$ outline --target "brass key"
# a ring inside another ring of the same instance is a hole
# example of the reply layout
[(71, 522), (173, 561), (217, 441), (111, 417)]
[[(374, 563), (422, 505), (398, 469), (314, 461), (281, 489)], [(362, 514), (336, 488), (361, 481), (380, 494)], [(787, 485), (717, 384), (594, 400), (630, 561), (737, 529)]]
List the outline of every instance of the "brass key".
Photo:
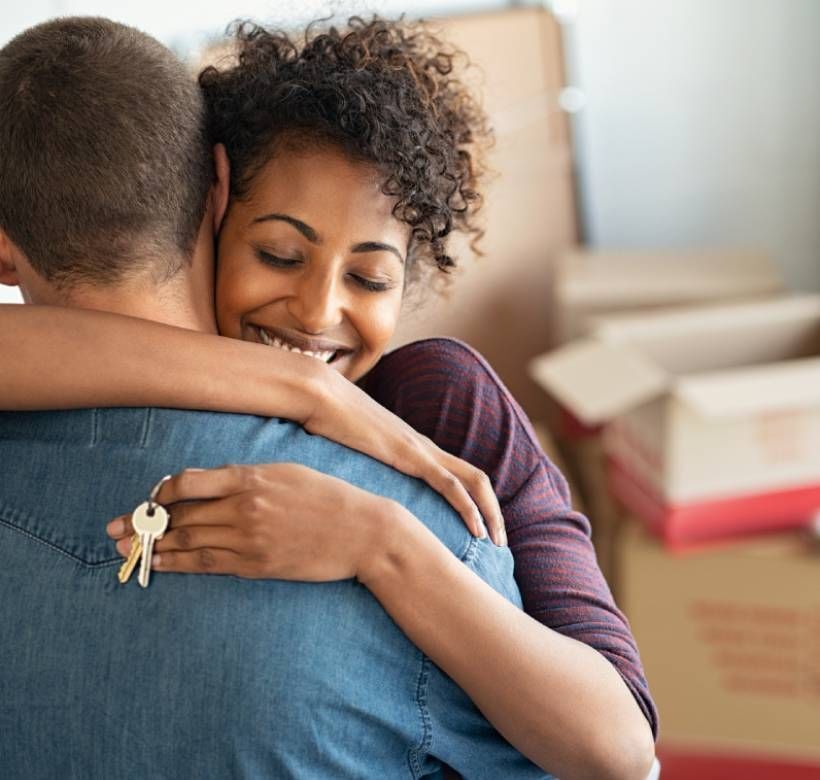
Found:
[(128, 582), (141, 558), (142, 550), (142, 546), (139, 534), (135, 533), (132, 537), (131, 549), (127, 558), (120, 568), (118, 574), (119, 583), (124, 584)]

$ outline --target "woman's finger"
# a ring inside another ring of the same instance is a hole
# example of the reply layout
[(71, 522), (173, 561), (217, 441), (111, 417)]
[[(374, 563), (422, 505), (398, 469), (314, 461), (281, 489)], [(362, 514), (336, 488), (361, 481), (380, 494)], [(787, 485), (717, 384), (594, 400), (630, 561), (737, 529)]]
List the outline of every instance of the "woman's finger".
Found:
[[(427, 437), (420, 436), (425, 455), (433, 459), (437, 471), (431, 480), (426, 474), (423, 478), (435, 489), (442, 494), (464, 519), (465, 523), (476, 536), (484, 536), (481, 532), (476, 533), (475, 528), (486, 528), (493, 542), (499, 546), (507, 544), (504, 522), (498, 501), (489, 479), (484, 472), (465, 461), (443, 450)], [(478, 520), (474, 519), (475, 513), (479, 513)], [(458, 482), (458, 486), (454, 485), (453, 478)]]
[(106, 527), (106, 531), (109, 536), (116, 541), (132, 535), (133, 531), (131, 523), (131, 515), (122, 515), (109, 522)]
[(444, 463), (459, 479), (475, 503), (484, 518), (491, 538), (496, 545), (502, 546), (507, 544), (505, 523), (498, 500), (494, 492), (491, 481), (485, 472), (460, 459), (448, 453), (441, 451), (445, 459)]
[(483, 538), (487, 535), (483, 521), (476, 505), (458, 478), (448, 470), (438, 464), (434, 465), (423, 479), (435, 490), (458, 512), (473, 535), (479, 538)]
[(174, 475), (163, 484), (157, 496), (157, 501), (165, 506), (183, 501), (201, 500), (224, 497), (238, 493), (248, 489), (255, 479), (255, 472), (252, 467), (241, 465), (228, 465), (211, 469), (202, 469), (188, 468)]
[[(188, 526), (169, 530), (162, 539), (155, 542), (154, 553), (181, 551), (192, 551), (204, 548), (223, 549), (244, 556), (250, 557), (247, 542), (247, 536), (240, 530), (233, 526)], [(132, 542), (132, 535), (119, 539), (116, 546), (118, 553), (125, 558), (130, 554)]]
[[(225, 524), (227, 518), (234, 516), (241, 507), (237, 507), (233, 495), (231, 499), (215, 499), (168, 506), (169, 516), (169, 525), (175, 527), (191, 525), (216, 525)], [(106, 531), (110, 537), (116, 541), (126, 538), (130, 538), (134, 533), (131, 514), (118, 517), (108, 523)], [(226, 505), (226, 500), (231, 503)]]
[(247, 555), (247, 535), (235, 527), (226, 525), (206, 525), (204, 526), (187, 526), (179, 528), (171, 528), (162, 539), (157, 541), (154, 546), (154, 552), (161, 553), (176, 551), (190, 551), (205, 548), (222, 549), (230, 551), (240, 555)]
[(190, 551), (175, 551), (155, 553), (152, 560), (152, 569), (156, 571), (185, 573), (224, 574), (249, 577), (248, 565), (241, 556), (231, 551), (223, 549), (205, 547)]

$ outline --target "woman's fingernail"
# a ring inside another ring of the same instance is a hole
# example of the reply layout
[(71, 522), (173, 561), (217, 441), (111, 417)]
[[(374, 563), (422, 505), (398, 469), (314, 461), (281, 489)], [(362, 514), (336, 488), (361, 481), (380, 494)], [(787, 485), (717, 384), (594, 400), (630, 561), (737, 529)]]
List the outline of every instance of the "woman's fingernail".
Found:
[(162, 559), (160, 554), (154, 554), (152, 557), (152, 567), (156, 567), (160, 565)]
[(111, 536), (121, 536), (125, 531), (125, 524), (124, 519), (120, 517), (110, 522), (107, 526), (107, 533)]
[(469, 529), (472, 525), (473, 530), (472, 533), (475, 538), (482, 538), (482, 535), (485, 531), (482, 519), (479, 513), (474, 511), (471, 520), (467, 522), (467, 526)]

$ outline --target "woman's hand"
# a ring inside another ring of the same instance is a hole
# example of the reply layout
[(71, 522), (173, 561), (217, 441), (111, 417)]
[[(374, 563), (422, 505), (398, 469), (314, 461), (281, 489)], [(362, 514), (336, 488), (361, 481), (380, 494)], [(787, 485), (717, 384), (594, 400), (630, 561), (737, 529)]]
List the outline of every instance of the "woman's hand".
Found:
[[(332, 581), (360, 576), (369, 560), (377, 556), (383, 523), (393, 502), (302, 465), (285, 463), (249, 466), (229, 466), (208, 470), (190, 469), (177, 474), (162, 486), (157, 499), (172, 515), (165, 537), (155, 543), (153, 569), (160, 571), (225, 574), (243, 577), (311, 581)], [(107, 531), (117, 542), (117, 550), (126, 557), (133, 532), (130, 516), (120, 517), (108, 524)]]
[(484, 472), (465, 461), (445, 451), (372, 399), (358, 387), (331, 369), (329, 374), (323, 371), (316, 390), (319, 400), (302, 424), (307, 431), (344, 444), (389, 465), (399, 471), (422, 480), (443, 496), (460, 515), (473, 535), (479, 537), (485, 536), (483, 517), (491, 539), (497, 545), (506, 545), (507, 541), (503, 517), (490, 480)]

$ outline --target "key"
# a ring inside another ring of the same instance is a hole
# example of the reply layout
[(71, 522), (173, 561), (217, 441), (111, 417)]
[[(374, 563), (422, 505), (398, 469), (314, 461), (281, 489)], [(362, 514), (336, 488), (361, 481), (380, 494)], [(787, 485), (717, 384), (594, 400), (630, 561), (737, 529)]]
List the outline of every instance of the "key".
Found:
[(132, 515), (132, 523), (135, 533), (139, 535), (142, 550), (140, 558), (140, 568), (138, 576), (138, 581), (142, 588), (147, 588), (149, 583), (153, 548), (156, 541), (163, 538), (164, 533), (168, 526), (169, 518), (168, 512), (159, 504), (149, 501), (138, 506)]
[(131, 546), (129, 554), (126, 560), (119, 569), (118, 575), (119, 583), (126, 584), (132, 575), (135, 568), (140, 559), (142, 551), (142, 546), (139, 535), (135, 533), (132, 537), (131, 542)]

